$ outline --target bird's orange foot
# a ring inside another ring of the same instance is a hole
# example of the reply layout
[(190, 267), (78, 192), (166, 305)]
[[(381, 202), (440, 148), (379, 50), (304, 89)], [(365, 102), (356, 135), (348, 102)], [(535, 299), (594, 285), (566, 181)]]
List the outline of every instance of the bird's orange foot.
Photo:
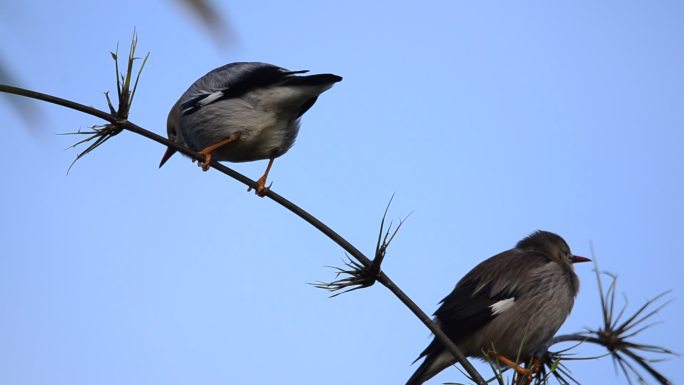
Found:
[[(267, 193), (270, 189), (272, 183), (267, 187), (265, 186), (266, 180), (266, 178), (264, 174), (258, 181), (257, 179), (256, 195), (263, 198)], [(254, 188), (250, 187), (249, 187), (247, 191), (249, 192)]]
[[(271, 187), (272, 183), (267, 187), (265, 185), (268, 175), (275, 158), (271, 157), (264, 173), (257, 181), (256, 195), (263, 198), (267, 194)], [(247, 191), (251, 191), (253, 187), (249, 187)]]
[[(523, 384), (528, 385), (532, 382), (533, 376), (539, 372), (541, 368), (538, 361), (534, 361), (532, 370), (522, 367), (515, 362), (502, 355), (495, 353), (493, 353), (497, 361), (509, 367), (515, 371), (519, 379), (527, 379)], [(514, 383), (522, 383), (519, 381), (514, 381)]]
[(198, 164), (205, 173), (209, 169), (211, 164), (212, 156), (213, 151), (219, 148), (235, 141), (239, 139), (241, 135), (240, 133), (236, 133), (217, 143), (202, 149), (199, 153), (203, 155), (205, 159), (204, 162), (199, 162)]
[(212, 158), (212, 152), (210, 151), (204, 152), (206, 151), (200, 151), (199, 153), (203, 155), (204, 155), (205, 159), (204, 161), (198, 161), (198, 166), (201, 167), (204, 172), (208, 171), (210, 167)]
[[(522, 383), (525, 385), (528, 385), (532, 383), (533, 377), (533, 373), (531, 370), (517, 366), (514, 370), (519, 377), (517, 378), (526, 380)], [(517, 383), (521, 383), (520, 379)]]

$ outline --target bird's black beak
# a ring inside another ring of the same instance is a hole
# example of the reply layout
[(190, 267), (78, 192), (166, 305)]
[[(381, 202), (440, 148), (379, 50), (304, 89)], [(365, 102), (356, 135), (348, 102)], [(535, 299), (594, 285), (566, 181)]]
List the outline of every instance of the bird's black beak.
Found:
[(571, 262), (574, 263), (578, 263), (589, 262), (592, 260), (590, 259), (585, 257), (573, 255), (571, 258)]
[(175, 154), (176, 150), (170, 147), (168, 147), (160, 162), (159, 167), (161, 168), (170, 157)]

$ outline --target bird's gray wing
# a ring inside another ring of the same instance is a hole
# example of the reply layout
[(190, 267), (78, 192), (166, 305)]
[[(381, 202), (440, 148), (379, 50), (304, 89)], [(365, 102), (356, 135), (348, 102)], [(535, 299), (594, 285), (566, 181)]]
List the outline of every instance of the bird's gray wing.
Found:
[[(547, 263), (548, 257), (540, 253), (511, 249), (486, 260), (477, 266), (461, 279), (452, 292), (443, 299), (440, 306), (434, 314), (440, 326), (450, 339), (456, 343), (489, 323), (505, 310), (507, 304), (512, 304), (520, 295), (520, 284), (531, 267)], [(430, 353), (440, 351), (442, 346), (437, 340), (433, 340), (431, 344), (421, 353), (421, 357)]]
[[(520, 289), (530, 268), (548, 263), (549, 257), (543, 254), (514, 248), (487, 259), (474, 268), (460, 280), (452, 292), (443, 299), (440, 306), (434, 314), (439, 326), (452, 341), (457, 344), (486, 325), (506, 310), (521, 294)], [(453, 357), (445, 352), (441, 343), (435, 338), (420, 355), (416, 361), (423, 357), (427, 357), (406, 384), (411, 385), (421, 384), (445, 368), (454, 363)]]
[(196, 112), (205, 106), (218, 101), (241, 96), (253, 89), (265, 87), (278, 83), (295, 74), (308, 72), (307, 70), (293, 71), (265, 63), (231, 63), (213, 70), (195, 82), (182, 97), (181, 110), (183, 115), (188, 115)]
[(457, 341), (477, 330), (483, 327), (497, 316), (494, 306), (502, 301), (513, 299), (517, 296), (516, 290), (508, 290), (500, 292), (496, 294), (491, 294), (493, 284), (487, 284), (479, 291), (475, 294), (473, 294), (479, 283), (475, 282), (464, 282), (452, 291), (442, 302), (442, 304), (435, 313), (435, 315), (446, 334), (453, 340)]
[[(479, 282), (469, 279), (467, 275), (446, 298), (442, 300), (441, 305), (434, 314), (441, 328), (453, 342), (458, 345), (459, 341), (481, 328), (497, 316), (493, 306), (516, 296), (515, 291), (505, 291), (491, 296), (491, 285), (487, 284), (483, 287), (478, 287)], [(424, 351), (420, 354), (416, 361), (425, 356), (425, 360), (414, 373), (406, 384), (411, 385), (421, 384), (439, 372), (453, 363), (453, 356), (445, 353), (441, 342), (435, 337)], [(478, 288), (481, 289), (475, 293)]]

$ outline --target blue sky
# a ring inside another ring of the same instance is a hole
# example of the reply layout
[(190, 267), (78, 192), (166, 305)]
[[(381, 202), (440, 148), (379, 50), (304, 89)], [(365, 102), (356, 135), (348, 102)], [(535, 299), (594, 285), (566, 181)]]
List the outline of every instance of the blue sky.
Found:
[[(220, 45), (176, 2), (0, 2), (0, 56), (22, 86), (105, 109), (104, 91), (115, 89), (110, 49), (126, 55), (133, 29), (138, 29), (140, 55), (151, 52), (130, 117), (134, 123), (163, 134), (168, 109), (195, 79), (216, 67), (232, 61), (263, 61), (289, 68), (334, 73), (344, 77), (305, 116), (296, 146), (273, 165), (273, 189), (317, 216), (366, 253), (372, 254), (381, 215), (390, 196), (396, 193), (389, 217), (395, 221), (413, 212), (390, 249), (383, 270), (430, 315), (461, 276), (480, 261), (507, 248), (537, 228), (554, 231), (566, 238), (576, 254), (590, 256), (592, 243), (601, 268), (619, 276), (618, 290), (632, 309), (669, 288), (674, 302), (656, 317), (663, 322), (646, 331), (639, 340), (684, 352), (678, 319), (682, 319), (681, 243), (683, 228), (684, 102), (684, 6), (676, 1), (472, 2), (401, 3), (236, 1), (222, 7), (234, 33), (231, 46)], [(314, 229), (274, 203), (245, 192), (245, 187), (215, 171), (204, 173), (180, 155), (158, 170), (163, 147), (129, 132), (121, 134), (65, 171), (78, 152), (66, 149), (76, 138), (56, 135), (102, 123), (95, 118), (43, 103), (37, 104), (44, 118), (27, 128), (2, 97), (0, 102), (5, 148), (0, 154), (4, 180), (0, 205), (0, 384), (365, 384), (402, 384), (416, 368), (409, 365), (430, 340), (429, 331), (380, 285), (332, 299), (306, 283), (334, 278), (327, 265), (339, 265), (345, 253)], [(582, 286), (574, 311), (560, 332), (574, 332), (601, 324), (596, 285), (591, 265), (578, 265)], [(571, 362), (569, 367), (583, 384), (627, 383), (606, 358), (595, 362)], [(677, 384), (684, 381), (679, 357), (656, 365)], [(266, 161), (232, 166), (254, 180), (262, 174)], [(431, 382), (465, 381), (453, 367)], [(582, 347), (585, 355), (600, 351)]]

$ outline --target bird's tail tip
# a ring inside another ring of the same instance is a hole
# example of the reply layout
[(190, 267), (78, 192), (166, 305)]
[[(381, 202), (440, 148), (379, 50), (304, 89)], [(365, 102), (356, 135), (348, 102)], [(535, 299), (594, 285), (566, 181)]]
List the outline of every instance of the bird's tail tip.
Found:
[(424, 354), (421, 354), (419, 359), (425, 356), (425, 360), (420, 365), (406, 383), (405, 385), (420, 385), (424, 383), (446, 368), (454, 363), (453, 355), (445, 351), (440, 352)]

